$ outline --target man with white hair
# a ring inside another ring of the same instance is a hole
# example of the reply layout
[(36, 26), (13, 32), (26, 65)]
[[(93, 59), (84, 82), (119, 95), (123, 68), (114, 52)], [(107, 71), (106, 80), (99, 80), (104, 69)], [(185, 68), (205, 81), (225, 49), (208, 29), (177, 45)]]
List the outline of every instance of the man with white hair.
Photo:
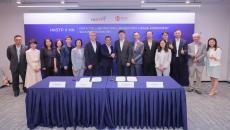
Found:
[[(204, 59), (206, 51), (206, 45), (199, 41), (201, 37), (199, 33), (195, 33), (192, 35), (193, 41), (192, 43), (188, 45), (188, 52), (189, 60), (188, 58), (189, 74), (189, 87), (187, 91), (190, 92), (194, 91), (193, 90), (198, 94), (202, 94), (200, 90), (202, 74), (204, 67), (205, 64)], [(195, 86), (194, 81), (196, 81), (196, 85)]]
[(99, 69), (100, 70), (99, 66), (100, 58), (100, 50), (101, 44), (97, 41), (96, 40), (96, 32), (91, 31), (90, 33), (89, 31), (89, 37), (90, 41), (85, 45), (84, 53), (85, 59), (86, 71), (86, 75), (91, 76), (96, 76), (100, 75)]

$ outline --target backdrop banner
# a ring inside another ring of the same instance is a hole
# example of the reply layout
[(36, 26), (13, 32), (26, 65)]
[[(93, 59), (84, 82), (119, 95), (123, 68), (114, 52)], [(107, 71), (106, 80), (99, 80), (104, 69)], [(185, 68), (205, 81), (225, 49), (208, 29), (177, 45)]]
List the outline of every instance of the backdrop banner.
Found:
[(29, 40), (33, 38), (37, 40), (39, 48), (43, 47), (43, 42), (44, 38), (49, 37), (54, 41), (58, 38), (64, 39), (66, 35), (71, 35), (74, 40), (78, 38), (82, 39), (84, 44), (89, 41), (88, 33), (91, 31), (95, 31), (97, 34), (97, 40), (102, 43), (104, 43), (104, 37), (109, 34), (112, 38), (112, 42), (118, 39), (118, 31), (122, 29), (126, 31), (126, 37), (129, 41), (133, 41), (133, 36), (132, 36), (134, 32), (139, 32), (142, 40), (146, 39), (146, 31), (154, 31), (154, 39), (159, 41), (161, 37), (161, 33), (165, 31), (169, 32), (169, 39), (173, 39), (173, 31), (176, 29), (181, 29), (182, 31), (183, 38), (189, 42), (194, 31), (195, 13), (25, 13), (24, 16), (25, 40), (27, 45)]

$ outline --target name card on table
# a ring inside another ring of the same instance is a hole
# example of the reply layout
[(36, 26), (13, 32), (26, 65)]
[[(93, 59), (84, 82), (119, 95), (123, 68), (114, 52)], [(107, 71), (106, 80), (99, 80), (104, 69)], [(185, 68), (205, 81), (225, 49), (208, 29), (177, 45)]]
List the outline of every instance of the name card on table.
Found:
[(80, 82), (76, 82), (75, 87), (78, 88), (92, 88), (92, 82), (88, 82), (90, 81), (86, 82), (78, 81)]
[(126, 81), (126, 77), (124, 76), (117, 76), (116, 79), (117, 83), (118, 82)]
[(102, 80), (102, 78), (100, 77), (93, 77), (92, 80), (92, 82), (101, 82)]
[[(91, 83), (92, 82), (101, 82), (102, 80), (102, 78), (100, 77), (92, 77)], [(79, 82), (90, 82), (90, 77), (84, 77), (80, 79)]]
[(134, 88), (134, 82), (117, 82), (117, 87), (120, 88)]
[(127, 81), (132, 82), (137, 82), (137, 78), (133, 76), (128, 76), (127, 79)]
[(49, 88), (65, 88), (66, 84), (66, 82), (62, 81), (50, 81), (49, 84)]
[(163, 82), (146, 82), (146, 87), (149, 88), (163, 88), (164, 87)]
[(84, 78), (80, 78), (79, 82), (89, 82), (90, 80), (90, 78), (88, 77), (82, 77)]

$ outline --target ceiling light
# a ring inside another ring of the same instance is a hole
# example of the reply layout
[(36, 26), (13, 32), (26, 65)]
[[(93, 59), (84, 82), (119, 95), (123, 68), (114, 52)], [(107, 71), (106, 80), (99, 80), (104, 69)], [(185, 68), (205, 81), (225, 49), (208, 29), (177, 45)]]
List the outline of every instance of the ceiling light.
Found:
[(16, 2), (17, 4), (21, 4), (21, 0), (17, 0)]
[(65, 4), (65, 1), (63, 0), (60, 1), (61, 4)]
[(189, 4), (190, 4), (190, 1), (188, 0), (184, 3)]

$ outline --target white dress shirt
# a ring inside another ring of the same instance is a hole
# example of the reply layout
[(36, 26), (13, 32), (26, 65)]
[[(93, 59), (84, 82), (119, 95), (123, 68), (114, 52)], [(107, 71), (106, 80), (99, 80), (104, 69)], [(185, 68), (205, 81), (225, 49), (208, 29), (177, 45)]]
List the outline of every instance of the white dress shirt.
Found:
[(179, 57), (179, 51), (180, 39), (175, 39), (176, 43), (176, 48), (177, 52), (176, 53), (176, 57)]
[(120, 48), (122, 52), (124, 41), (125, 40), (120, 40)]
[(195, 43), (195, 47), (194, 45), (195, 49), (195, 56), (198, 52), (198, 44), (200, 43)]
[(96, 54), (97, 44), (96, 46), (96, 41), (91, 41), (94, 51)]
[(109, 54), (111, 54), (112, 50), (111, 49), (111, 45), (106, 45), (109, 51)]
[(152, 40), (148, 40), (148, 45), (151, 51), (152, 44)]
[(21, 47), (17, 47), (16, 45), (17, 54), (18, 58), (18, 63), (20, 60), (20, 55)]

